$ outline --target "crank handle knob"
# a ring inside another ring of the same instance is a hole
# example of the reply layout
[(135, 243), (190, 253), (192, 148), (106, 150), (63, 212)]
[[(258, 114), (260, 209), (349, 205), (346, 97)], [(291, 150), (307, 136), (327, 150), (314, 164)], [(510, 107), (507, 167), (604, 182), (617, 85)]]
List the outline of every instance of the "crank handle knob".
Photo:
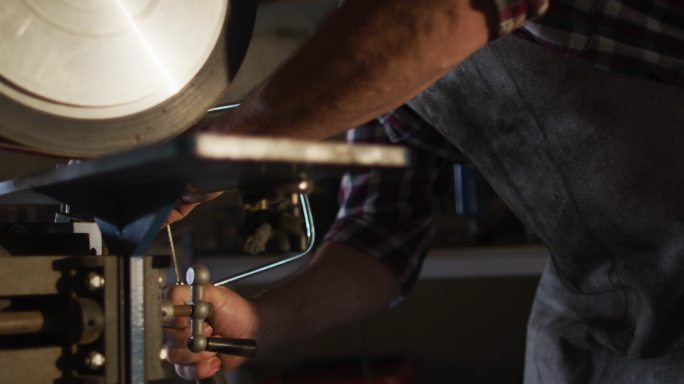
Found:
[[(206, 347), (203, 348), (204, 351), (213, 352), (223, 354), (252, 358), (256, 356), (257, 348), (256, 340), (250, 339), (233, 339), (213, 337), (206, 337), (206, 341), (201, 339), (201, 345), (206, 343)], [(193, 338), (188, 338), (188, 348), (195, 351), (195, 343)]]

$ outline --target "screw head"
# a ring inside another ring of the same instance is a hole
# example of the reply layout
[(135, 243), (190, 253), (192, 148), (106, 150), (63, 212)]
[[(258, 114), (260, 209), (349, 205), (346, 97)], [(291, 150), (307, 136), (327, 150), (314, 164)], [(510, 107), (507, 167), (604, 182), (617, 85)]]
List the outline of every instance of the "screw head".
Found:
[(98, 290), (103, 288), (105, 284), (105, 280), (104, 277), (99, 274), (95, 272), (89, 272), (86, 279), (87, 288), (92, 291)]
[(85, 359), (85, 363), (86, 367), (93, 371), (97, 370), (101, 368), (105, 365), (105, 356), (97, 351), (92, 351), (88, 353)]

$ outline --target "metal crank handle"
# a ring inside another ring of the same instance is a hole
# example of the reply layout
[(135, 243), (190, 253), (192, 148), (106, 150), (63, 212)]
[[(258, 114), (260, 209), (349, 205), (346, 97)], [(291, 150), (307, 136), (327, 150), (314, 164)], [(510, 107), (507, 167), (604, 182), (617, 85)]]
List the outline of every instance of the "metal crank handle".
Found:
[[(201, 343), (206, 347), (201, 351), (213, 352), (221, 354), (226, 354), (244, 357), (252, 358), (256, 356), (257, 346), (256, 341), (252, 339), (236, 339), (213, 337), (204, 337)], [(188, 348), (193, 351), (195, 351), (195, 339), (191, 337), (188, 340)]]
[(303, 191), (298, 194), (306, 231), (307, 243), (306, 249), (302, 252), (271, 263), (259, 266), (229, 277), (214, 282), (214, 286), (225, 286), (236, 282), (271, 270), (299, 260), (309, 255), (313, 252), (316, 238), (315, 228), (310, 203), (307, 195)]
[[(210, 337), (205, 337), (206, 341), (206, 347), (203, 351), (215, 352), (221, 354), (227, 354), (251, 358), (256, 356), (257, 346), (255, 340), (249, 339), (233, 339)], [(209, 378), (197, 381), (198, 384), (228, 384), (222, 371), (219, 371)], [(194, 345), (193, 338), (188, 338), (188, 348), (192, 350)]]
[[(187, 341), (187, 345), (190, 350), (194, 352), (210, 351), (218, 353), (235, 355), (246, 357), (254, 357), (256, 354), (256, 341), (248, 339), (232, 339), (213, 337), (207, 337), (203, 335), (203, 330), (204, 322), (211, 312), (212, 306), (205, 301), (205, 290), (207, 285), (211, 284), (209, 269), (200, 264), (196, 264), (187, 270), (186, 279), (191, 288), (191, 304), (193, 308), (190, 318), (190, 325), (191, 335)], [(222, 372), (219, 371), (211, 378), (200, 381), (198, 383), (215, 384), (222, 384), (226, 382)]]
[(196, 353), (207, 351), (219, 353), (236, 355), (246, 357), (254, 357), (256, 353), (256, 341), (249, 339), (233, 339), (214, 337), (207, 337), (203, 335), (203, 329), (206, 318), (210, 316), (214, 307), (205, 300), (205, 289), (210, 283), (210, 273), (206, 266), (200, 264), (196, 264), (187, 270), (186, 279), (191, 288), (191, 302), (192, 312), (190, 316), (190, 325), (191, 335), (187, 341), (187, 345), (190, 350)]

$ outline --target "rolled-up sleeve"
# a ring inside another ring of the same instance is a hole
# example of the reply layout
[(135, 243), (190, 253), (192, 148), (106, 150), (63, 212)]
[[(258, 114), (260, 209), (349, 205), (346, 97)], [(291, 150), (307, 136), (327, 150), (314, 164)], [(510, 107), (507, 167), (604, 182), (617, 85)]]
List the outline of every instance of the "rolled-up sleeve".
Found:
[[(417, 280), (422, 262), (426, 254), (434, 232), (435, 220), (438, 210), (438, 194), (440, 189), (444, 189), (445, 172), (449, 173), (451, 162), (428, 151), (410, 145), (412, 167), (405, 169), (373, 169), (361, 172), (348, 173), (343, 177), (340, 189), (340, 209), (335, 222), (326, 235), (326, 241), (340, 242), (373, 256), (387, 265), (397, 277), (403, 296), (409, 292)], [(386, 116), (348, 132), (348, 141), (355, 143), (393, 144), (386, 134), (389, 125), (399, 123), (395, 118)]]
[(547, 11), (549, 4), (549, 0), (494, 0), (498, 14), (498, 21), (496, 24), (497, 30), (492, 34), (496, 37), (502, 37), (520, 27), (527, 21), (538, 17), (542, 15)]

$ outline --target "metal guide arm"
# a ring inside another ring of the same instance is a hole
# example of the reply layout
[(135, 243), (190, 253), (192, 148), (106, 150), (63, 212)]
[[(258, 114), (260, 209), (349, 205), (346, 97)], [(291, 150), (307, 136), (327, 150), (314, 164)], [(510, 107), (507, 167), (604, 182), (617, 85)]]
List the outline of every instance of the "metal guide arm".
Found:
[(285, 265), (299, 260), (311, 254), (314, 248), (316, 237), (312, 213), (308, 197), (304, 192), (299, 192), (299, 199), (303, 215), (306, 232), (307, 241), (307, 245), (304, 251), (298, 254), (290, 256), (274, 262), (265, 264), (234, 275), (223, 279), (218, 280), (213, 283), (216, 286), (224, 286), (268, 271)]

